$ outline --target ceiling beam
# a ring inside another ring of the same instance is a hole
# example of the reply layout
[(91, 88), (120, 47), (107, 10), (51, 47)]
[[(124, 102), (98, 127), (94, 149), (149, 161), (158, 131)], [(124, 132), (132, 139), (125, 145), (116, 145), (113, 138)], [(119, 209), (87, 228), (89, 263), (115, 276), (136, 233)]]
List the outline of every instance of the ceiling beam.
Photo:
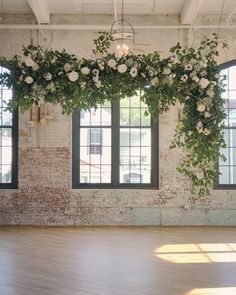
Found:
[(47, 4), (46, 0), (27, 0), (39, 24), (49, 24), (50, 22), (50, 12), (48, 7)]
[(202, 0), (184, 0), (183, 5), (181, 11), (181, 24), (186, 25), (191, 25), (193, 24), (195, 20), (201, 4)]

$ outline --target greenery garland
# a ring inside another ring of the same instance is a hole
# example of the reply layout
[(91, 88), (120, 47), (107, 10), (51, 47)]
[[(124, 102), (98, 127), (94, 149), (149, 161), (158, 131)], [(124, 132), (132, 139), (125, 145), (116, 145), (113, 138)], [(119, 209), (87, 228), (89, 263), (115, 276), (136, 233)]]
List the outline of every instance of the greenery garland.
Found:
[(186, 153), (186, 158), (177, 169), (181, 173), (189, 177), (191, 181), (191, 191), (199, 196), (209, 193), (210, 189), (217, 174), (216, 164), (220, 155), (219, 150), (225, 145), (222, 133), (222, 123), (225, 116), (223, 105), (224, 101), (221, 97), (222, 83), (215, 58), (218, 54), (217, 48), (218, 44), (217, 36), (203, 40), (198, 48), (183, 48), (178, 44), (170, 49), (170, 56), (161, 60), (159, 53), (155, 52), (145, 55), (135, 55), (131, 53), (126, 56), (118, 57), (107, 52), (111, 42), (109, 33), (102, 33), (95, 42), (96, 48), (93, 52), (103, 54), (93, 59), (79, 59), (74, 55), (68, 54), (65, 50), (61, 51), (53, 50), (31, 45), (23, 48), (23, 56), (16, 55), (11, 59), (0, 58), (1, 64), (11, 70), (0, 75), (0, 83), (13, 89), (13, 98), (9, 105), (10, 108), (18, 108), (23, 112), (28, 110), (34, 105), (39, 105), (42, 101), (54, 104), (60, 104), (64, 113), (69, 114), (79, 107), (86, 110), (92, 107), (96, 107), (108, 100), (118, 100), (127, 96), (136, 95), (137, 91), (141, 90), (141, 99), (148, 105), (148, 111), (154, 118), (158, 119), (160, 113), (166, 111), (178, 102), (183, 105), (182, 121), (176, 126), (175, 135), (170, 148), (180, 148)]

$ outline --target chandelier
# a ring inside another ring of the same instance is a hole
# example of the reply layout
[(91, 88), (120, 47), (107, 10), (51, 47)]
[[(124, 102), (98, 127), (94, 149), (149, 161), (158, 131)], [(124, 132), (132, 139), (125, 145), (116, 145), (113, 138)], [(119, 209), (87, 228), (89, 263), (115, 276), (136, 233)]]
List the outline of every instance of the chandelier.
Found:
[(129, 22), (124, 19), (124, 0), (122, 0), (122, 8), (121, 19), (117, 19), (112, 23), (111, 30), (111, 34), (112, 40), (116, 45), (116, 49), (119, 56), (124, 56), (128, 54), (130, 50), (131, 44), (132, 46), (135, 42), (135, 35), (133, 27)]

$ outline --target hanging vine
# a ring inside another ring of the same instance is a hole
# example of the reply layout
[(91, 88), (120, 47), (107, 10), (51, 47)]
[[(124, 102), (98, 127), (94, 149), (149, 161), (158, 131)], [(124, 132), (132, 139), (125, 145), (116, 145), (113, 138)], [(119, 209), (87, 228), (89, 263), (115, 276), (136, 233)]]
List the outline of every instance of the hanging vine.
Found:
[(201, 196), (208, 193), (217, 174), (216, 164), (220, 155), (219, 150), (225, 145), (222, 133), (222, 123), (225, 116), (223, 109), (224, 101), (221, 97), (222, 86), (216, 60), (218, 43), (217, 36), (203, 40), (198, 48), (183, 48), (178, 44), (170, 49), (170, 56), (161, 60), (159, 53), (155, 52), (145, 55), (135, 55), (131, 53), (126, 56), (118, 57), (107, 52), (110, 45), (110, 37), (108, 33), (102, 33), (95, 42), (96, 48), (93, 53), (104, 54), (94, 59), (79, 58), (64, 51), (53, 50), (31, 45), (23, 48), (23, 55), (9, 59), (1, 58), (0, 63), (11, 70), (0, 75), (0, 83), (13, 89), (13, 97), (8, 108), (18, 108), (23, 112), (28, 110), (34, 105), (39, 105), (41, 101), (61, 105), (63, 113), (69, 114), (79, 107), (86, 110), (92, 107), (96, 107), (108, 100), (118, 100), (127, 96), (134, 96), (138, 90), (142, 90), (141, 100), (147, 105), (148, 111), (154, 118), (158, 119), (159, 114), (166, 111), (178, 102), (183, 104), (183, 117), (181, 122), (177, 125), (171, 148), (180, 148), (185, 152), (186, 157), (182, 164), (177, 168), (179, 172), (189, 177), (191, 181), (191, 191)]

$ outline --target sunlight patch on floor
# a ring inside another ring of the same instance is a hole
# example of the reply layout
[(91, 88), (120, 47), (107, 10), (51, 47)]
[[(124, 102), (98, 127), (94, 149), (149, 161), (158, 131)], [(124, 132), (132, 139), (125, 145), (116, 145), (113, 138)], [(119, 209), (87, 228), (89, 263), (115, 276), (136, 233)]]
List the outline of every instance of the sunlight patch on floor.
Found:
[(236, 287), (224, 287), (220, 288), (210, 288), (194, 289), (189, 292), (184, 295), (235, 295), (236, 293)]
[(216, 243), (214, 244), (172, 244), (164, 245), (160, 247), (155, 250), (155, 256), (162, 259), (175, 263), (200, 263), (223, 262), (236, 262), (236, 243)]

